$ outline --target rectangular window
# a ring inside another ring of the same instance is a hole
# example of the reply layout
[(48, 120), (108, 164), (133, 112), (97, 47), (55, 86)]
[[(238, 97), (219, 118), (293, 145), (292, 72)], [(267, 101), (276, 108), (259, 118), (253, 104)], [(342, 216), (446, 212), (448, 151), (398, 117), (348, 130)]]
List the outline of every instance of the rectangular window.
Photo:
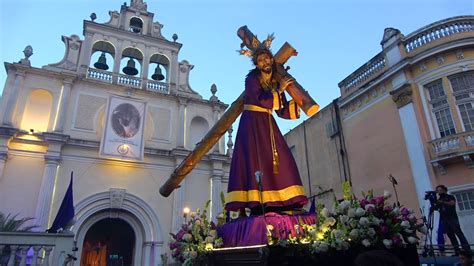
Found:
[(468, 71), (449, 76), (449, 79), (453, 90), (453, 94), (456, 101), (463, 124), (466, 131), (474, 130), (474, 110), (473, 106), (474, 102), (474, 71)]
[(463, 211), (474, 210), (474, 190), (470, 190), (472, 191), (467, 191), (456, 193), (453, 195), (456, 197), (456, 201), (460, 211)]
[(435, 116), (439, 131), (441, 137), (443, 137), (454, 134), (456, 133), (454, 124), (449, 106), (446, 95), (443, 88), (441, 79), (440, 79), (426, 85), (430, 98), (429, 102), (432, 106), (432, 110)]

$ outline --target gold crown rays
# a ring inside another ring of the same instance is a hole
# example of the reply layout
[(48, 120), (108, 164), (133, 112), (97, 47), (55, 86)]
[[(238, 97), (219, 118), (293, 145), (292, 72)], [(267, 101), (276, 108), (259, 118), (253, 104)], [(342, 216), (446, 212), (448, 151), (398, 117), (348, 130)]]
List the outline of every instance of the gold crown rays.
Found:
[(245, 49), (245, 44), (241, 42), (241, 49), (236, 51), (241, 55), (243, 55), (249, 57), (253, 57), (253, 54), (258, 48), (269, 49), (271, 45), (273, 40), (275, 39), (274, 34), (274, 33), (268, 35), (266, 39), (261, 43), (258, 40), (257, 36), (254, 36), (251, 43), (251, 49)]

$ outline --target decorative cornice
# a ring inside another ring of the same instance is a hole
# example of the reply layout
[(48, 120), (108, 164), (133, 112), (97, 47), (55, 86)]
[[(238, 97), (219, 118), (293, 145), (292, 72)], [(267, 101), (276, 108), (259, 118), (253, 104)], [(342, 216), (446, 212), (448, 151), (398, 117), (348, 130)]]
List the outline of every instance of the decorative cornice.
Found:
[(12, 137), (16, 135), (20, 130), (19, 129), (6, 126), (0, 126), (0, 136), (3, 137)]
[(404, 106), (412, 102), (412, 90), (411, 85), (407, 83), (398, 89), (395, 90), (390, 92), (390, 95), (392, 95), (392, 99), (396, 104), (399, 109)]

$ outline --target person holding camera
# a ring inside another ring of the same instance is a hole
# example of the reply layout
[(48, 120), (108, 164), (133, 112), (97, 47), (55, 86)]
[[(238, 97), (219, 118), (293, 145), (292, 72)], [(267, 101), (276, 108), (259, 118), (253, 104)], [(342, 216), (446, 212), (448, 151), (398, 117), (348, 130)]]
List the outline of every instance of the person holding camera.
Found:
[(458, 241), (456, 237), (457, 236), (462, 246), (465, 251), (470, 252), (470, 247), (468, 242), (460, 227), (458, 217), (456, 211), (456, 200), (454, 196), (446, 194), (448, 190), (446, 186), (442, 185), (438, 185), (436, 188), (436, 192), (438, 193), (439, 197), (436, 203), (436, 209), (440, 214), (440, 218), (444, 228), (445, 233), (447, 234), (454, 248), (456, 255), (458, 255), (460, 251)]

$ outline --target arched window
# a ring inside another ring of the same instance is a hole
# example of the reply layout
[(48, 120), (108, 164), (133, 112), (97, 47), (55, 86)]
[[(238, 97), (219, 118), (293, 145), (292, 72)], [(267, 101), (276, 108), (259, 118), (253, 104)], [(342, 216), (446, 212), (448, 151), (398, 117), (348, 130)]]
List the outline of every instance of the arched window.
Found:
[(111, 68), (112, 70), (114, 64), (115, 48), (111, 43), (104, 41), (99, 41), (95, 43), (94, 44), (92, 50), (91, 58), (89, 66), (90, 68), (94, 68), (106, 71), (111, 71)]
[(189, 148), (194, 148), (195, 146), (205, 135), (208, 132), (209, 126), (208, 122), (202, 117), (197, 116), (192, 119), (190, 127)]
[(163, 82), (167, 82), (168, 80), (168, 74), (170, 62), (168, 58), (165, 56), (161, 54), (153, 54), (150, 58), (148, 73), (148, 79), (150, 79)]
[(130, 24), (129, 29), (131, 32), (137, 33), (141, 33), (143, 29), (143, 22), (140, 18), (136, 17), (132, 17), (130, 20)]
[(20, 128), (27, 131), (33, 130), (35, 132), (47, 132), (51, 114), (53, 97), (49, 91), (42, 89), (38, 89), (32, 91), (29, 96), (24, 110)]

